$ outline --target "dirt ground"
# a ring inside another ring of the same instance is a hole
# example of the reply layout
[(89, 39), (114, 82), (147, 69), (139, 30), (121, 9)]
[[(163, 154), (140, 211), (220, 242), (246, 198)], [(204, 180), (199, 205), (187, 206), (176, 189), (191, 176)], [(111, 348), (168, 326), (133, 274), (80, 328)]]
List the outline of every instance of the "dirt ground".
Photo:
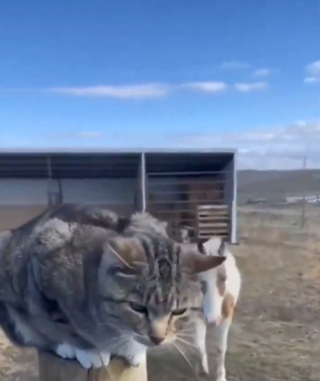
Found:
[[(279, 216), (256, 211), (241, 212), (239, 217), (240, 245), (232, 248), (236, 256), (243, 278), (243, 287), (234, 322), (230, 332), (229, 349), (227, 357), (227, 381), (315, 381), (320, 379), (320, 364), (319, 360), (320, 346), (320, 243), (320, 225), (313, 221), (308, 227), (308, 232), (301, 232), (298, 228), (292, 229), (291, 214), (284, 217), (279, 228)], [(37, 370), (33, 351), (20, 351), (10, 345), (0, 332), (0, 381), (37, 381)], [(201, 379), (194, 375), (193, 369), (179, 353), (171, 351), (169, 355), (150, 354), (148, 362), (149, 372), (149, 381), (180, 381), (184, 380), (195, 381)], [(214, 380), (214, 332), (210, 332), (208, 340), (209, 355), (212, 359), (212, 373), (207, 380)], [(191, 353), (186, 351), (187, 355), (192, 359)]]

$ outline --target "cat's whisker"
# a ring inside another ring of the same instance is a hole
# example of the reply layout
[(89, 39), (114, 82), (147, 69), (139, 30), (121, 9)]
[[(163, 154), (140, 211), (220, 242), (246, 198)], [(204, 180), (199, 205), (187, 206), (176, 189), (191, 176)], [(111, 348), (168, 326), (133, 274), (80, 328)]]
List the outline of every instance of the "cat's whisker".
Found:
[(198, 349), (196, 350), (200, 349), (195, 345), (179, 337), (178, 337), (175, 339), (191, 347), (191, 348)]
[(172, 342), (172, 344), (178, 351), (185, 360), (192, 370), (198, 381), (200, 381), (192, 364), (189, 359), (183, 351), (176, 343)]
[(110, 372), (107, 366), (106, 368), (105, 366), (105, 370), (108, 377), (111, 381), (115, 381)]
[(107, 341), (105, 344), (109, 344), (113, 342), (114, 341), (122, 340), (120, 339), (127, 337), (123, 335), (119, 335), (121, 336), (114, 337)]
[[(108, 323), (101, 323), (96, 322), (92, 323), (82, 323), (81, 326), (84, 327), (101, 327), (108, 326), (106, 327), (110, 328), (110, 323), (106, 324)], [(119, 328), (126, 328), (128, 327), (117, 323), (116, 327)]]
[(124, 346), (128, 344), (129, 343), (125, 340), (123, 340), (118, 342), (113, 346), (113, 350), (117, 350), (118, 348), (120, 349)]
[(110, 244), (109, 248), (110, 248), (112, 253), (126, 266), (130, 269), (133, 269), (133, 267), (128, 264), (121, 255), (118, 254), (117, 251), (112, 248)]
[(194, 334), (180, 333), (180, 331), (177, 335), (177, 337), (181, 337), (179, 336), (183, 337), (187, 337), (192, 338), (194, 337)]
[(117, 345), (113, 345), (113, 349), (114, 348), (119, 345), (120, 344), (124, 343), (127, 341), (124, 339), (128, 339), (128, 336), (124, 335), (121, 335), (117, 337), (114, 337), (106, 342), (105, 344), (104, 342), (104, 347), (106, 347), (115, 342), (117, 343)]
[[(128, 343), (128, 341), (129, 337), (128, 339), (125, 335), (125, 337), (121, 337), (121, 336), (115, 340), (112, 341), (113, 345), (112, 344), (113, 349), (119, 348), (124, 344)], [(111, 342), (107, 343), (107, 344), (111, 344), (109, 343)]]
[(110, 372), (109, 371), (108, 367), (106, 366), (103, 367), (103, 372), (106, 374), (107, 378), (111, 381), (115, 381)]

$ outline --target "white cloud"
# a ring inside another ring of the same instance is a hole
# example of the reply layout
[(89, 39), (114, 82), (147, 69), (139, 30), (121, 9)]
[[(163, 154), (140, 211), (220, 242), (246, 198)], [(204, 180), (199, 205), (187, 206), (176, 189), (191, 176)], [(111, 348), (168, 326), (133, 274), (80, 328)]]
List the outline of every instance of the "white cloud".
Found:
[(221, 69), (224, 70), (237, 70), (246, 69), (250, 68), (250, 64), (247, 63), (242, 61), (226, 61), (221, 64)]
[(222, 81), (197, 81), (175, 84), (157, 83), (150, 83), (131, 85), (104, 85), (81, 87), (53, 87), (45, 89), (18, 89), (0, 89), (0, 92), (34, 92), (32, 93), (47, 92), (62, 95), (77, 97), (106, 98), (113, 98), (125, 100), (141, 100), (146, 99), (161, 98), (174, 93), (193, 92), (210, 94), (214, 94), (224, 92), (233, 86), (237, 91), (245, 93), (266, 90), (270, 84), (266, 81), (260, 81), (244, 83), (238, 83), (230, 85)]
[(169, 92), (169, 87), (165, 85), (159, 84), (141, 84), (143, 85), (107, 86), (83, 87), (67, 87), (53, 88), (49, 89), (50, 91), (61, 94), (83, 97), (104, 97), (124, 99), (139, 99), (161, 97), (165, 96)]
[(75, 137), (83, 139), (98, 139), (102, 137), (102, 136), (101, 132), (95, 131), (79, 131), (72, 137)]
[(265, 78), (271, 75), (272, 71), (271, 69), (267, 68), (260, 68), (262, 69), (255, 70), (252, 74), (254, 77)]
[(194, 82), (171, 85), (157, 83), (153, 84), (149, 84), (114, 86), (77, 87), (70, 87), (50, 88), (49, 91), (54, 93), (80, 97), (103, 97), (123, 99), (134, 99), (138, 100), (143, 99), (164, 97), (170, 93), (187, 90), (192, 91), (208, 93), (218, 93), (227, 90), (228, 86), (226, 83), (219, 81), (206, 81), (202, 82)]
[(320, 82), (320, 61), (315, 61), (307, 66), (305, 70), (306, 70), (307, 75), (305, 79), (304, 78), (304, 82), (308, 84), (312, 84)]
[(320, 60), (318, 61), (316, 61), (308, 65), (306, 69), (309, 75), (310, 74), (311, 76), (315, 76), (320, 74)]
[(227, 90), (228, 86), (226, 83), (222, 82), (206, 81), (208, 82), (196, 82), (188, 83), (182, 86), (186, 87), (192, 90), (199, 91), (207, 93), (216, 93), (221, 92)]
[(269, 86), (268, 82), (254, 82), (252, 83), (236, 83), (235, 86), (236, 90), (240, 91), (241, 92), (246, 92), (259, 91), (266, 90)]
[(306, 77), (304, 80), (304, 82), (308, 84), (312, 84), (320, 82), (320, 76), (318, 77)]
[(262, 129), (240, 133), (220, 134), (202, 134), (169, 136), (169, 140), (172, 147), (213, 148), (238, 148), (238, 160), (239, 168), (260, 169), (301, 169), (304, 155), (307, 155), (307, 168), (320, 168), (320, 121), (308, 122), (298, 121), (288, 126), (270, 129)]
[[(169, 148), (215, 149), (224, 148), (238, 148), (238, 167), (252, 169), (301, 169), (304, 155), (307, 155), (307, 168), (320, 168), (320, 120), (315, 122), (298, 121), (289, 125), (276, 128), (265, 128), (248, 131), (237, 131), (230, 133), (218, 132), (223, 130), (215, 126), (210, 133), (196, 132), (192, 134), (157, 134), (153, 131), (146, 132), (143, 136), (135, 132), (129, 133), (115, 127), (113, 132), (91, 130), (80, 130), (62, 134), (56, 133), (50, 140), (47, 136), (40, 141), (37, 137), (37, 146), (48, 146), (55, 147), (58, 138), (60, 148), (74, 146), (86, 148), (120, 148), (127, 149), (141, 147), (158, 149), (162, 147)], [(16, 139), (12, 137), (10, 141), (4, 136), (0, 143), (3, 147), (12, 145), (13, 140), (15, 146), (25, 146), (35, 147), (35, 139), (16, 143)]]
[[(114, 86), (77, 87), (68, 87), (50, 88), (48, 91), (58, 94), (80, 97), (100, 97), (137, 100), (152, 98), (160, 98), (175, 92), (185, 92), (183, 91), (200, 92), (210, 94), (220, 93), (226, 91), (229, 87), (229, 85), (221, 81), (204, 81), (200, 82), (192, 82), (173, 85), (159, 84), (150, 84)], [(268, 82), (257, 81), (252, 83), (236, 83), (234, 86), (237, 91), (245, 93), (266, 90), (269, 86)]]

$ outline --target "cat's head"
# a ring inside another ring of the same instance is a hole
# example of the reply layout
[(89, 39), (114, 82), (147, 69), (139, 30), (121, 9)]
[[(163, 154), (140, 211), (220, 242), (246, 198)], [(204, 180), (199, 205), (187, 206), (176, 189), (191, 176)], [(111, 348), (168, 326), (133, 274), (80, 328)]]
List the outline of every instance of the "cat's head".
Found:
[(157, 235), (142, 235), (131, 238), (117, 237), (106, 243), (98, 274), (98, 279), (101, 309), (105, 315), (105, 319), (136, 341), (148, 347), (171, 342), (181, 333), (187, 329), (188, 325), (194, 321), (195, 316), (201, 314), (203, 298), (198, 274), (220, 265), (226, 259), (222, 257), (204, 255), (201, 245), (189, 244), (179, 244), (170, 239)]
[(2, 250), (3, 252), (9, 244), (12, 237), (12, 232), (9, 230), (1, 232), (0, 233), (0, 255)]

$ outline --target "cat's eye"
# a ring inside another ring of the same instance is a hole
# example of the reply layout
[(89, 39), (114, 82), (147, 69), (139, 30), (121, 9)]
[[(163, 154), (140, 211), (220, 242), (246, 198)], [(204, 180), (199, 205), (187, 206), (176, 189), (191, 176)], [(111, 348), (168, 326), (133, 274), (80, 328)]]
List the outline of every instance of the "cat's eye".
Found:
[(134, 310), (136, 312), (143, 314), (147, 314), (148, 312), (147, 308), (144, 306), (134, 302), (130, 302), (129, 304), (132, 310)]
[(187, 310), (186, 308), (182, 308), (174, 310), (170, 313), (174, 316), (180, 316), (185, 314)]

